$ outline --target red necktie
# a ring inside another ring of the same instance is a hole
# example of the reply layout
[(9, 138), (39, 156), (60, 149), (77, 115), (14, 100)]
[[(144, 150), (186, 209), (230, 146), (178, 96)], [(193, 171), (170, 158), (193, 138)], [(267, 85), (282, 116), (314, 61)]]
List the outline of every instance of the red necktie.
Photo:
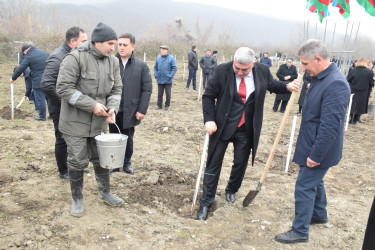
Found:
[[(246, 86), (244, 78), (241, 78), (241, 81), (239, 87), (239, 95), (243, 102), (245, 103), (246, 101)], [(245, 112), (243, 112), (241, 119), (238, 125), (238, 127), (242, 126), (244, 124), (245, 118)]]

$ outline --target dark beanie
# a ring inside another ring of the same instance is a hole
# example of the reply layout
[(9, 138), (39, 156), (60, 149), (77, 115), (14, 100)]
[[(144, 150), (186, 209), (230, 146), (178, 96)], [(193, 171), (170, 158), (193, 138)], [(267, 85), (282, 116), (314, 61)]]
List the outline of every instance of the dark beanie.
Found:
[(94, 29), (91, 36), (91, 41), (94, 42), (102, 42), (112, 40), (117, 40), (117, 35), (115, 31), (112, 28), (105, 24), (100, 22)]
[(21, 49), (22, 51), (22, 53), (26, 50), (30, 48), (31, 47), (33, 46), (30, 44), (24, 44)]

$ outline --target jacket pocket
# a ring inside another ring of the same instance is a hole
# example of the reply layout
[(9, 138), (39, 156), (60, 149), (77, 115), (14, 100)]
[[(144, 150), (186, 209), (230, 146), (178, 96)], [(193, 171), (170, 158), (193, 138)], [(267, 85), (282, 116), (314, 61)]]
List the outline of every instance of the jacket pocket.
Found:
[(81, 72), (81, 77), (79, 85), (79, 89), (77, 88), (79, 90), (84, 94), (90, 96), (94, 96), (92, 95), (96, 94), (96, 87), (93, 86), (97, 86), (96, 81), (97, 83), (97, 76), (96, 72)]

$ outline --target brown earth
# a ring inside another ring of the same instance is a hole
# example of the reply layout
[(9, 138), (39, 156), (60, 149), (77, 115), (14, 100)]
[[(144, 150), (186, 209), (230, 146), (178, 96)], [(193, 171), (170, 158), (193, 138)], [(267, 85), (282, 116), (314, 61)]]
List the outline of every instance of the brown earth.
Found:
[[(274, 95), (267, 94), (261, 139), (254, 167), (249, 167), (235, 203), (230, 205), (225, 201), (224, 190), (230, 171), (233, 148), (229, 146), (224, 162), (215, 202), (209, 213), (209, 218), (206, 222), (195, 221), (198, 205), (190, 212), (205, 131), (202, 120), (201, 102), (197, 100), (198, 93), (192, 90), (186, 91), (181, 69), (172, 90), (172, 101), (170, 111), (155, 110), (157, 88), (155, 83), (149, 110), (144, 121), (136, 128), (133, 164), (135, 175), (128, 175), (122, 172), (111, 174), (111, 191), (126, 201), (125, 205), (119, 208), (112, 208), (98, 203), (96, 182), (92, 171), (85, 176), (84, 191), (85, 215), (81, 218), (74, 218), (69, 213), (71, 198), (69, 182), (59, 179), (54, 156), (54, 137), (52, 121), (38, 122), (31, 118), (37, 115), (32, 104), (23, 103), (14, 120), (10, 120), (9, 84), (1, 84), (0, 113), (0, 138), (1, 142), (0, 165), (0, 249), (16, 248), (39, 249), (252, 249), (360, 249), (371, 203), (374, 196), (374, 164), (375, 154), (372, 148), (374, 140), (374, 116), (363, 115), (364, 123), (349, 127), (345, 135), (344, 156), (338, 167), (331, 168), (325, 178), (328, 203), (329, 224), (311, 226), (309, 243), (286, 245), (275, 242), (274, 236), (289, 229), (294, 215), (294, 186), (299, 167), (292, 162), (288, 173), (284, 173), (292, 118), (291, 114), (262, 190), (249, 207), (243, 208), (242, 202), (248, 191), (255, 189), (271, 148), (283, 115), (271, 112)], [(24, 89), (23, 78), (15, 83), (15, 101), (21, 100)], [(0, 79), (9, 79), (13, 65), (0, 65)], [(300, 120), (300, 115), (297, 122), (297, 133)], [(296, 103), (293, 112), (297, 110)]]

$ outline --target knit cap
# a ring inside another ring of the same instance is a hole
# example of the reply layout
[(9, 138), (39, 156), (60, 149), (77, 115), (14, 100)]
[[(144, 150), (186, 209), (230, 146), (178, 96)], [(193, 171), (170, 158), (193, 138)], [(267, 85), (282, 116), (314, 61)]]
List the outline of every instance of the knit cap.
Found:
[(101, 22), (94, 28), (94, 29), (91, 36), (91, 41), (94, 42), (102, 42), (112, 40), (117, 40), (117, 35), (116, 33), (112, 28), (105, 24)]

